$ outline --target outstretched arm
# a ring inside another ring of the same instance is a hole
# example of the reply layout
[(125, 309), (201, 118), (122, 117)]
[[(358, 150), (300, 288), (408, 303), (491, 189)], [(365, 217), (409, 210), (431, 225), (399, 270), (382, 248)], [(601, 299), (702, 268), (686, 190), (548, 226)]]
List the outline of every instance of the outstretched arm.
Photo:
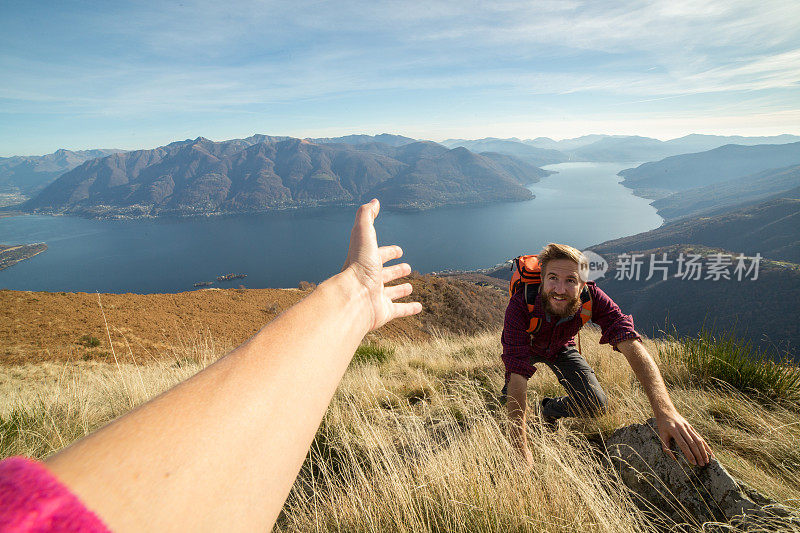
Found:
[(383, 284), (411, 273), (408, 263), (384, 268), (383, 263), (400, 257), (403, 251), (397, 246), (378, 247), (373, 222), (380, 209), (376, 199), (358, 210), (343, 271), (319, 285), (314, 292), (261, 329), (255, 336), (197, 375), (47, 460), (47, 466), (114, 530), (267, 530), (274, 522), (295, 479), (323, 415), (363, 335), (394, 318), (419, 313), (420, 303), (396, 303), (392, 301), (412, 293), (410, 283), (386, 288)]
[(698, 465), (708, 464), (710, 458), (713, 454), (707, 443), (691, 425), (676, 409), (670, 398), (659, 370), (652, 357), (641, 342), (635, 338), (618, 342), (617, 347), (627, 359), (637, 378), (644, 388), (654, 412), (663, 449), (667, 453), (674, 458), (674, 454), (669, 448), (669, 442), (673, 439), (691, 464)]

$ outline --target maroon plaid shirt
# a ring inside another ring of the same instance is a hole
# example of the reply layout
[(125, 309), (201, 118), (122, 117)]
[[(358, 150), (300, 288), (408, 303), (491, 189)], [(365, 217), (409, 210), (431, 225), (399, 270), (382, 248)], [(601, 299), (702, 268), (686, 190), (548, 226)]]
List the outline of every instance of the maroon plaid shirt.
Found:
[[(535, 368), (531, 361), (532, 356), (548, 359), (553, 359), (560, 350), (567, 346), (575, 346), (574, 337), (582, 325), (579, 312), (570, 318), (560, 319), (545, 314), (541, 294), (537, 295), (531, 315), (523, 298), (523, 291), (518, 291), (511, 297), (506, 311), (502, 339), (503, 351), (502, 358), (506, 371), (506, 380), (510, 373), (516, 373), (528, 379), (534, 374)], [(615, 302), (591, 281), (586, 284), (592, 299), (592, 322), (600, 326), (602, 334), (600, 342), (610, 344), (616, 349), (616, 345), (625, 339), (642, 339), (634, 329), (633, 321), (631, 315), (624, 315)], [(531, 316), (539, 317), (541, 324), (540, 330), (533, 336), (527, 332)]]

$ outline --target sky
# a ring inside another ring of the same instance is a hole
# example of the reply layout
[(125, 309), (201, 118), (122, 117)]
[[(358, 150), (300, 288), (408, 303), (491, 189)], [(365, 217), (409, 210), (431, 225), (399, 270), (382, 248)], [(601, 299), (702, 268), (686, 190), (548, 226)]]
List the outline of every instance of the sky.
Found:
[(592, 133), (642, 135), (666, 140), (691, 133), (757, 135), (800, 134), (800, 4), (797, 0), (657, 1), (608, 0), (403, 2), (235, 1), (1, 1), (0, 6), (0, 156), (47, 154), (57, 149), (150, 148), (197, 136), (220, 140), (263, 134), (316, 137), (385, 132), (438, 141), (450, 138), (569, 138)]

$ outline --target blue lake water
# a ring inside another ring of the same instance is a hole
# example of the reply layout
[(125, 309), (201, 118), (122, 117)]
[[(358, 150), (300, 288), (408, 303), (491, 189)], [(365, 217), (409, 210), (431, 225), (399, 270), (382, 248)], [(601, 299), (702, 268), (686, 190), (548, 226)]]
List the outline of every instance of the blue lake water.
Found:
[[(288, 211), (259, 215), (182, 219), (152, 219), (119, 221), (30, 215), (0, 219), (0, 244), (47, 242), (48, 251), (0, 272), (0, 288), (28, 290), (104, 292), (123, 293), (179, 292), (193, 289), (193, 282), (210, 281), (222, 273), (246, 273), (248, 278), (213, 284), (219, 287), (295, 287), (300, 280), (319, 282), (338, 270), (344, 260), (354, 208), (330, 208), (314, 210)], [(520, 254), (537, 252), (548, 242), (564, 242), (582, 249), (607, 240), (654, 229), (662, 223), (654, 208), (619, 183), (618, 171), (637, 164), (595, 163), (565, 163), (544, 167), (559, 172), (530, 187), (536, 198), (529, 201), (471, 207), (443, 208), (419, 212), (382, 211), (376, 225), (380, 244), (400, 244), (405, 252), (404, 260), (421, 273), (446, 269), (470, 269), (490, 266)]]

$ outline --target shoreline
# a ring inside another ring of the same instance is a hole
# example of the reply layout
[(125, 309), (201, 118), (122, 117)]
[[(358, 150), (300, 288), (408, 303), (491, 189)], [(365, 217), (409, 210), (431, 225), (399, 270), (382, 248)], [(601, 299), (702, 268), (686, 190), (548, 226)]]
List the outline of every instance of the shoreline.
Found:
[(11, 267), (21, 262), (32, 258), (46, 251), (49, 248), (45, 242), (17, 245), (4, 245), (0, 244), (0, 271)]

